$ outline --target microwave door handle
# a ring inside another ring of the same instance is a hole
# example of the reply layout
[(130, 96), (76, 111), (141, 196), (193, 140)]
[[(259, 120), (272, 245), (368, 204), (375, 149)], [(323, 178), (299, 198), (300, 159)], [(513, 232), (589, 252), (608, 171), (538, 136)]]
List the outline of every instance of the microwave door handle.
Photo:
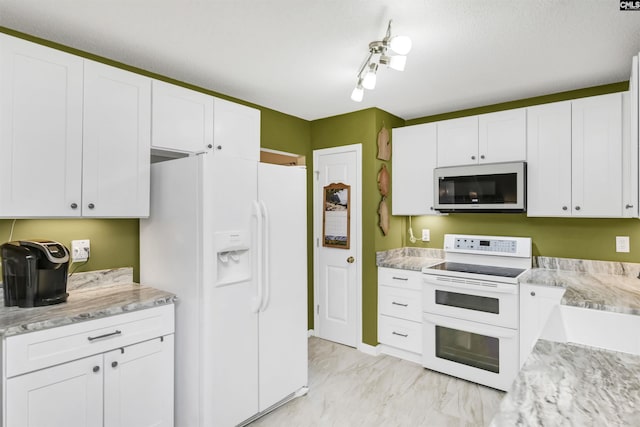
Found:
[(444, 319), (440, 317), (437, 317), (424, 313), (424, 320), (432, 324), (452, 329), (498, 338), (511, 339), (517, 337), (517, 331), (505, 328), (499, 328), (488, 325), (479, 326), (475, 324), (462, 321), (452, 318), (448, 318)]
[(506, 294), (517, 294), (518, 286), (516, 285), (505, 285), (499, 284), (491, 285), (475, 284), (463, 283), (452, 281), (437, 281), (440, 279), (429, 279), (425, 278), (424, 280), (425, 284), (437, 287), (446, 287), (458, 290), (462, 290), (475, 291), (482, 290), (495, 293)]

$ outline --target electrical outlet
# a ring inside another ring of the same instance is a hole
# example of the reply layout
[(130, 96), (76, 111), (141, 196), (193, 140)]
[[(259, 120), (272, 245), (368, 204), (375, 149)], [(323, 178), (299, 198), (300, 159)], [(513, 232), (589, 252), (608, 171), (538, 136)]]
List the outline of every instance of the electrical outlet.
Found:
[(622, 252), (626, 253), (630, 252), (630, 240), (629, 236), (616, 236), (616, 252)]
[(71, 240), (71, 262), (83, 262), (88, 260), (90, 255), (90, 240), (87, 239), (83, 240)]
[(422, 229), (422, 236), (421, 240), (424, 242), (429, 242), (430, 240), (430, 230), (428, 229)]

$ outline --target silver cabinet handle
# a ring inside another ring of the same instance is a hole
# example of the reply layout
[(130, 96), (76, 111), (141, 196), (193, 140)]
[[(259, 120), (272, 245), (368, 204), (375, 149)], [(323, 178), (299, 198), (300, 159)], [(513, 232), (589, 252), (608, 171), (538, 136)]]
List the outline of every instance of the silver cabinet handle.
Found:
[(629, 209), (633, 208), (633, 205), (628, 204), (624, 207), (627, 209)]
[(89, 203), (88, 206), (89, 209), (94, 209), (95, 205), (93, 203)]
[(77, 209), (78, 206), (77, 203), (73, 202), (75, 203), (71, 203), (70, 207), (73, 209)]
[(397, 280), (408, 281), (408, 278), (399, 277), (393, 276), (392, 278), (393, 280)]
[(408, 334), (404, 334), (393, 331), (392, 334), (398, 336), (405, 338), (408, 337)]
[(91, 342), (99, 339), (106, 338), (111, 336), (120, 335), (122, 332), (120, 330), (116, 330), (116, 331), (109, 333), (93, 337), (90, 336), (86, 338)]
[(403, 307), (407, 307), (408, 305), (409, 304), (404, 304), (393, 301), (392, 300), (392, 305), (395, 305)]

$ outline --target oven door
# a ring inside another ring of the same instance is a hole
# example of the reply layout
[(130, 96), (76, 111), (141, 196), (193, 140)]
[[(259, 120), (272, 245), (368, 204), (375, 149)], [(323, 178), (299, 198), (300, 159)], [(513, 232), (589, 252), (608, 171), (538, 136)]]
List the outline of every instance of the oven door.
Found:
[(518, 331), (511, 329), (487, 325), (425, 313), (423, 317), (423, 366), (427, 368), (494, 388), (506, 391), (514, 380), (518, 372)]
[(518, 315), (519, 309), (518, 286), (514, 284), (508, 284), (425, 274), (423, 278), (424, 285), (423, 290), (423, 311), (425, 312), (515, 329), (518, 329)]

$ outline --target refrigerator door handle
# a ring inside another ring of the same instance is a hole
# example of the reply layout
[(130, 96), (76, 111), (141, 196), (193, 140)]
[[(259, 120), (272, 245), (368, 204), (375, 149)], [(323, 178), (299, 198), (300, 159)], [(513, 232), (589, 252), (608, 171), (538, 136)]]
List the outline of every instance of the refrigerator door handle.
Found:
[(269, 232), (270, 224), (269, 216), (267, 207), (264, 201), (259, 201), (263, 218), (263, 225), (262, 258), (263, 274), (262, 283), (264, 287), (264, 296), (262, 305), (260, 310), (264, 312), (267, 308), (270, 300), (270, 269), (269, 271), (270, 263), (269, 251), (270, 245), (270, 236)]
[(261, 207), (258, 201), (253, 201), (254, 215), (257, 220), (257, 243), (256, 247), (257, 253), (257, 271), (256, 278), (257, 294), (252, 304), (252, 311), (255, 313), (259, 312), (262, 305), (264, 296), (263, 293), (262, 272), (263, 268), (262, 264), (263, 260), (263, 227), (264, 229), (263, 216), (261, 211)]

